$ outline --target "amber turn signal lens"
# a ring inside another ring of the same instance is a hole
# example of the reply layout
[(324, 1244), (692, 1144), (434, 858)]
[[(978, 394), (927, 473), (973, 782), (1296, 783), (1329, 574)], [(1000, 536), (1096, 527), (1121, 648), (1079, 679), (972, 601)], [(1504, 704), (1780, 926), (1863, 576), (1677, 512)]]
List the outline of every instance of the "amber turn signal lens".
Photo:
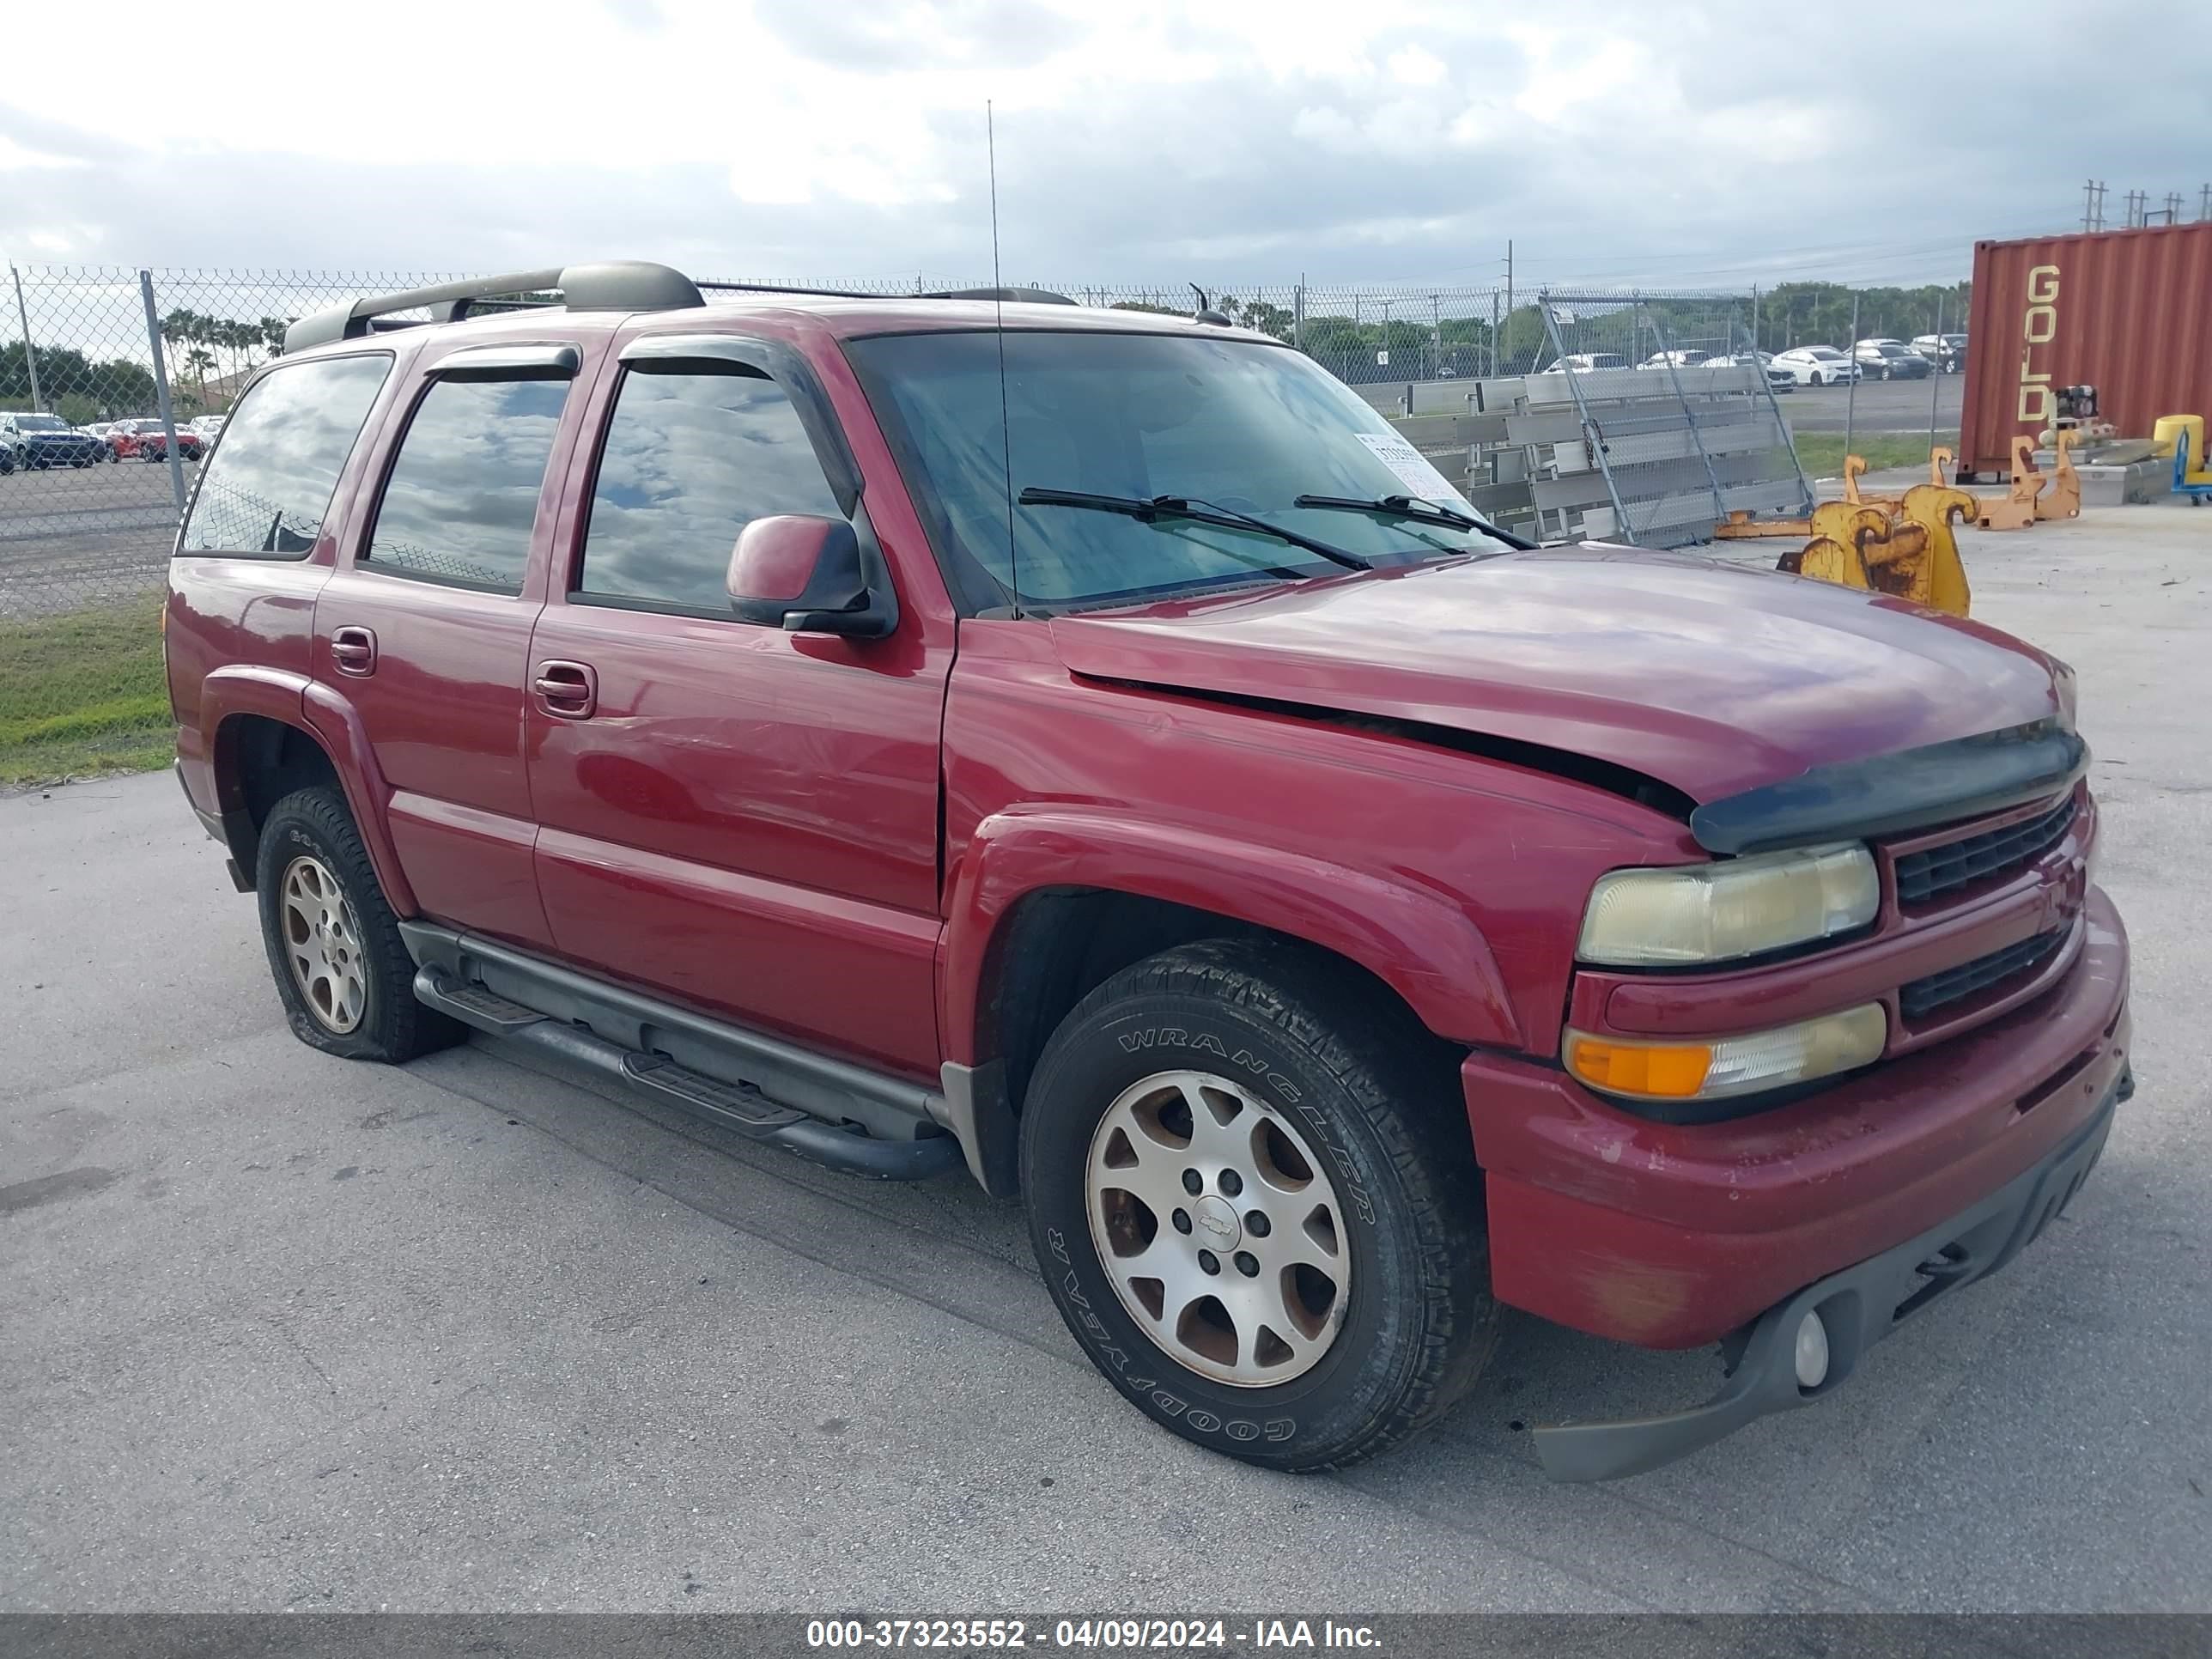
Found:
[(1711, 1046), (1704, 1044), (1666, 1047), (1627, 1045), (1578, 1035), (1571, 1039), (1568, 1058), (1569, 1068), (1590, 1086), (1607, 1091), (1685, 1099), (1697, 1096), (1704, 1084), (1711, 1062)]
[(1879, 1059), (1887, 1041), (1887, 1017), (1881, 1004), (1871, 1004), (1767, 1030), (1701, 1041), (1654, 1042), (1598, 1036), (1570, 1029), (1561, 1051), (1569, 1072), (1595, 1091), (1620, 1096), (1656, 1099), (1715, 1098), (1752, 1092), (1851, 1071)]

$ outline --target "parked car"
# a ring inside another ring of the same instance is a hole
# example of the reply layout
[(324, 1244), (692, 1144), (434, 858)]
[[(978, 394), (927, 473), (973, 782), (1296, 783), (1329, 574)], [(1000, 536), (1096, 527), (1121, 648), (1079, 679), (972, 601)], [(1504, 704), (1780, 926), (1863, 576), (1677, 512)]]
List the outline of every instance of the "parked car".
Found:
[(1828, 346), (1798, 347), (1775, 354), (1773, 361), (1789, 369), (1796, 385), (1817, 386), (1832, 384), (1844, 384), (1859, 379), (1861, 371), (1845, 354)]
[(1935, 371), (1933, 363), (1898, 340), (1887, 338), (1872, 338), (1856, 342), (1852, 355), (1865, 377), (1882, 380), (1926, 378)]
[[(150, 464), (167, 461), (168, 436), (160, 420), (142, 420), (131, 423), (133, 429), (129, 453)], [(178, 452), (181, 459), (193, 463), (201, 459), (211, 440), (185, 424), (176, 427)]]
[(101, 442), (83, 434), (57, 416), (32, 412), (13, 411), (5, 416), (15, 431), (17, 464), (33, 470), (63, 466), (86, 467), (104, 458)]
[(11, 474), (27, 463), (27, 448), (15, 426), (13, 416), (0, 413), (0, 477)]
[(299, 1039), (330, 1054), (396, 1063), (477, 1031), (839, 1170), (896, 1179), (959, 1170), (1026, 1206), (1036, 1255), (1076, 1342), (1133, 1406), (1198, 1444), (1278, 1468), (1334, 1468), (1437, 1420), (1484, 1367), (1504, 1305), (1646, 1348), (1725, 1344), (1732, 1374), (1715, 1404), (1674, 1415), (1539, 1429), (1534, 1443), (1554, 1476), (1595, 1480), (1650, 1468), (1842, 1386), (1870, 1345), (2016, 1254), (2086, 1178), (2130, 1088), (2126, 935), (2093, 870), (2099, 828), (2071, 669), (2017, 639), (1861, 590), (1619, 546), (1535, 547), (1486, 523), (1359, 397), (1288, 345), (1253, 331), (1060, 304), (766, 295), (716, 305), (665, 266), (609, 265), (446, 287), (448, 298), (557, 287), (569, 306), (368, 331), (422, 293), (347, 303), (292, 325), (283, 357), (256, 373), (201, 478), (171, 562), (164, 647), (184, 794), (257, 903), (276, 994)]
[(163, 430), (159, 420), (133, 418), (112, 422), (105, 441), (117, 460), (140, 457), (140, 435), (149, 431), (158, 435)]
[(1749, 349), (1708, 357), (1700, 368), (1756, 367), (1762, 368), (1771, 389), (1778, 393), (1793, 392), (1797, 383), (1796, 374), (1788, 368), (1776, 362), (1771, 354)]
[(1639, 369), (1649, 370), (1663, 369), (1671, 366), (1679, 368), (1699, 366), (1708, 361), (1708, 354), (1700, 349), (1686, 349), (1656, 352), (1637, 366)]
[(1567, 354), (1547, 364), (1539, 373), (1588, 373), (1629, 368), (1625, 356), (1613, 353)]
[(208, 444), (212, 444), (222, 431), (227, 416), (220, 414), (197, 416), (189, 423), (191, 429), (201, 435)]
[(1911, 341), (1912, 351), (1934, 363), (1941, 372), (1949, 374), (1962, 373), (1966, 360), (1968, 337), (1962, 333), (1924, 334)]

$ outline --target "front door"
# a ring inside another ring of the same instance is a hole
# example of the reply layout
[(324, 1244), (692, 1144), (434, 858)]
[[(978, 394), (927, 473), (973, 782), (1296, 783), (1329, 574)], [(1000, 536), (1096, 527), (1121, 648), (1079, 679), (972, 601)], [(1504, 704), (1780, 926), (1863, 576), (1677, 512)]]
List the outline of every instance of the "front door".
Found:
[(596, 392), (591, 426), (605, 432), (598, 455), (578, 454), (575, 521), (561, 529), (556, 580), (535, 629), (526, 716), (539, 886), (554, 937), (564, 957), (717, 1015), (933, 1082), (939, 1062), (933, 981), (938, 923), (939, 732), (951, 647), (908, 605), (891, 636), (866, 641), (789, 633), (736, 619), (724, 583), (736, 535), (752, 518), (788, 512), (847, 516), (870, 535), (855, 471), (802, 362), (773, 343), (662, 335), (633, 342)]
[(524, 754), (523, 701), (532, 630), (542, 603), (543, 575), (533, 578), (532, 545), (552, 532), (549, 477), (580, 356), (573, 344), (555, 347), (453, 351), (430, 367), (392, 456), (380, 459), (384, 484), (368, 529), (346, 551), (317, 602), (317, 674), (356, 710), (390, 792), (386, 817), (401, 865), (425, 915), (541, 950), (551, 943), (531, 861), (535, 833)]

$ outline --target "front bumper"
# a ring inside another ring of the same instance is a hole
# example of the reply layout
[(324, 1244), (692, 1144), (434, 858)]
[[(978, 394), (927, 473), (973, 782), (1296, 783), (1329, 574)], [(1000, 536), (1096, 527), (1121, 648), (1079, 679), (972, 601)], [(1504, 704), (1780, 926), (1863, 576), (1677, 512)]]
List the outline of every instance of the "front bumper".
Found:
[[(1606, 1423), (1539, 1426), (1533, 1436), (1546, 1474), (1556, 1481), (1595, 1481), (1641, 1474), (1710, 1444), (1763, 1415), (1803, 1406), (1832, 1392), (1849, 1376), (1863, 1354), (1910, 1316), (2005, 1265), (2059, 1213), (2091, 1171), (2104, 1148), (2118, 1105), (2133, 1093), (2132, 1073), (2124, 1071), (2089, 1120), (2042, 1160), (1984, 1199), (1936, 1228), (1807, 1286), (1765, 1312), (1755, 1324), (1726, 1383), (1712, 1399), (1692, 1410), (1662, 1416)], [(1801, 1322), (1815, 1313), (1826, 1329), (1829, 1358), (1826, 1374), (1814, 1388), (1799, 1385), (1793, 1348)]]
[(1714, 1124), (1676, 1127), (1632, 1115), (1583, 1088), (1557, 1066), (1481, 1050), (1462, 1066), (1474, 1152), (1484, 1173), (1493, 1290), (1502, 1302), (1581, 1331), (1643, 1346), (1686, 1349), (1723, 1340), (1803, 1287), (1936, 1229), (2037, 1165), (2091, 1119), (2125, 1070), (2129, 1046), (2127, 939), (2108, 897), (2092, 886), (2078, 919), (2079, 946), (2054, 983), (1987, 1022), (1886, 1060), (1866, 1073), (1787, 1105)]

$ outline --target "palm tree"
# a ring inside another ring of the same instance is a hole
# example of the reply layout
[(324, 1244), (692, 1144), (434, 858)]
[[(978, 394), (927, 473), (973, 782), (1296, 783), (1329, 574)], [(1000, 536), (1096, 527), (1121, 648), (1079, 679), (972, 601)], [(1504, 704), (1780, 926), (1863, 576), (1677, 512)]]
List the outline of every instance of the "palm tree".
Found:
[(202, 407), (205, 407), (207, 401), (206, 371), (217, 366), (217, 358), (202, 345), (194, 344), (183, 359), (184, 368), (196, 376)]

